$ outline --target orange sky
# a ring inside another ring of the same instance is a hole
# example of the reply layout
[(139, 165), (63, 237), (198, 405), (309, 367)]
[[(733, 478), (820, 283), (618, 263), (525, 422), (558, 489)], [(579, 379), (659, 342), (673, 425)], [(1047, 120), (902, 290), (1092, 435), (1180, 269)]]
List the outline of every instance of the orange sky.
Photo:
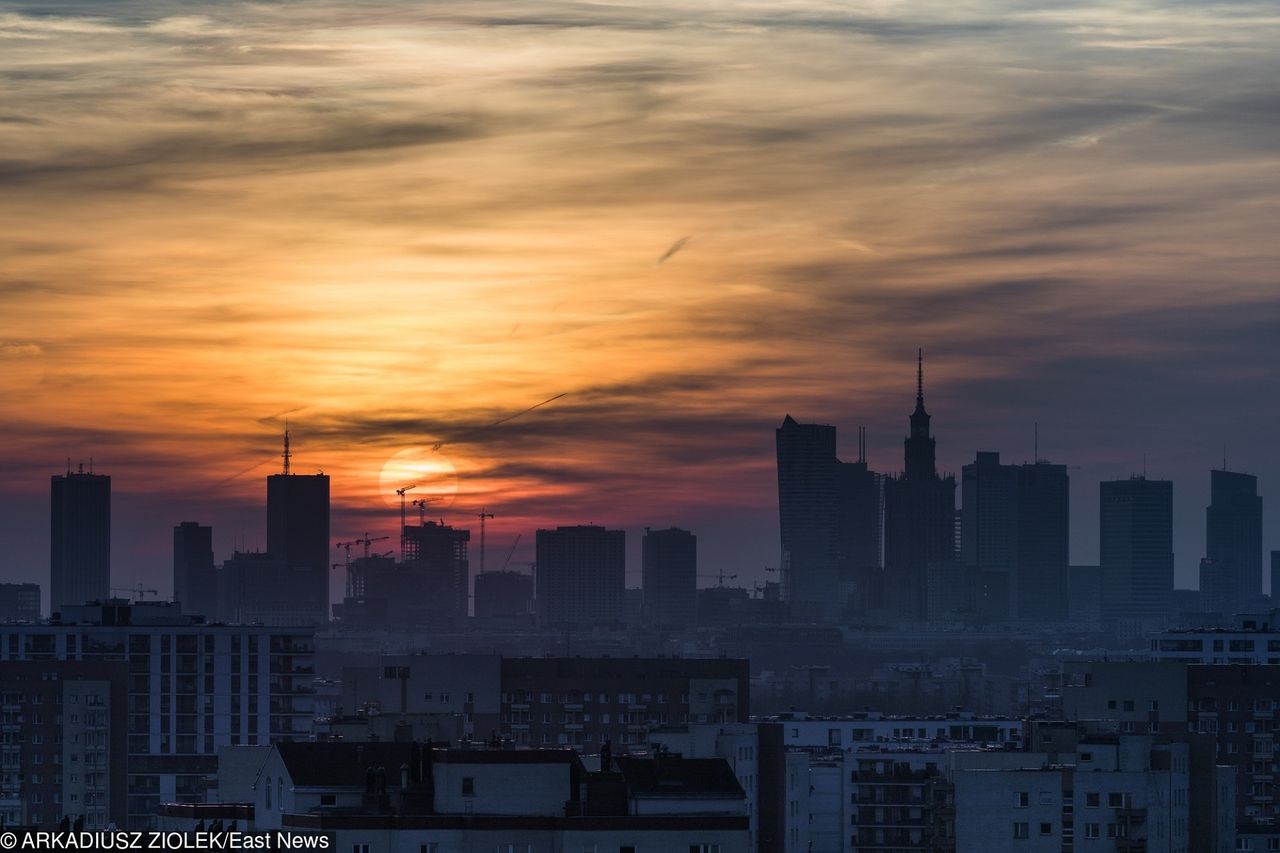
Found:
[[(758, 567), (777, 561), (771, 430), (784, 414), (872, 429), (872, 466), (897, 470), (916, 345), (925, 346), (942, 463), (953, 469), (987, 447), (1027, 456), (1031, 421), (1040, 420), (1057, 459), (1079, 465), (1077, 560), (1090, 560), (1093, 482), (1135, 470), (1144, 451), (1170, 476), (1196, 478), (1178, 493), (1190, 538), (1178, 550), (1180, 574), (1194, 563), (1206, 469), (1228, 443), (1246, 470), (1274, 471), (1268, 430), (1243, 416), (1260, 388), (1274, 401), (1277, 251), (1278, 16), (1269, 4), (952, 2), (508, 3), (250, 3), (92, 2), (0, 3), (0, 474), (0, 530), (12, 547), (7, 576), (44, 580), (47, 479), (66, 459), (92, 456), (116, 479), (118, 581), (167, 584), (167, 528), (188, 517), (215, 523), (220, 558), (236, 542), (261, 543), (262, 477), (272, 470), (284, 412), (293, 424), (298, 468), (333, 475), (338, 537), (394, 523), (379, 474), (393, 453), (438, 442), (458, 473), (455, 518), (489, 505), (498, 544), (544, 523), (680, 524), (702, 530), (706, 561)], [(474, 430), (562, 392), (561, 400), (492, 430)]]

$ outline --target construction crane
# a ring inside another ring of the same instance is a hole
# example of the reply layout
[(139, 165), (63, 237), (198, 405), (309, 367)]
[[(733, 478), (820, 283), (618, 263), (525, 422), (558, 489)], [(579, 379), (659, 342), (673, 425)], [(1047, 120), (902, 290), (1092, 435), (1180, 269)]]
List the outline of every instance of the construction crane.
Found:
[(722, 567), (717, 574), (713, 575), (703, 574), (699, 574), (698, 577), (715, 577), (717, 580), (717, 586), (723, 588), (725, 580), (736, 580), (738, 576), (735, 574), (725, 574), (725, 573)]
[(396, 490), (394, 491), (400, 497), (400, 545), (401, 559), (403, 562), (406, 543), (405, 529), (406, 525), (406, 493), (416, 488), (416, 483)]
[(484, 573), (485, 569), (485, 525), (486, 519), (495, 518), (494, 514), (487, 512), (486, 508), (482, 508), (477, 515), (480, 521), (480, 573)]
[(143, 600), (147, 594), (158, 597), (160, 593), (155, 589), (144, 589), (140, 582), (136, 587), (130, 588), (111, 588), (111, 592), (127, 593), (134, 597), (134, 600)]
[(367, 559), (370, 555), (370, 545), (376, 542), (387, 540), (391, 537), (385, 535), (383, 536), (369, 538), (367, 531), (364, 537), (366, 538), (354, 540), (353, 544), (363, 545), (364, 551), (363, 556)]
[(502, 566), (502, 571), (506, 570), (518, 546), (522, 536), (522, 533), (518, 533), (506, 557)]
[(419, 526), (425, 525), (425, 514), (430, 503), (443, 500), (443, 497), (425, 497), (421, 499), (416, 499), (411, 502), (413, 506), (418, 507), (419, 519)]

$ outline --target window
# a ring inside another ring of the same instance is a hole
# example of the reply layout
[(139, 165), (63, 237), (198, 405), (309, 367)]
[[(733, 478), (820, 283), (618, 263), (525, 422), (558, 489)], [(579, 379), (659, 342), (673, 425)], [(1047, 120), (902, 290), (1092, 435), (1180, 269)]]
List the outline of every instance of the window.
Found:
[(1039, 834), (1042, 836), (1052, 835), (1053, 830), (1052, 828), (1052, 824), (1048, 822), (1041, 822), (1039, 825)]
[(1100, 794), (1097, 792), (1088, 792), (1086, 795), (1086, 799), (1085, 803), (1086, 807), (1095, 808), (1100, 806)]
[(1092, 752), (1079, 752), (1079, 758), (1080, 762), (1091, 762), (1092, 758)]
[(1122, 808), (1124, 805), (1124, 794), (1117, 792), (1112, 792), (1108, 794), (1108, 808)]
[(420, 853), (439, 853), (439, 846), (438, 842), (428, 842), (428, 843), (420, 845)]
[(691, 844), (689, 847), (689, 853), (720, 853), (720, 844)]
[(1029, 792), (1014, 792), (1014, 806), (1018, 808), (1025, 808), (1029, 806)]
[(370, 844), (365, 844), (357, 843), (352, 845), (352, 853), (370, 853)]
[(321, 806), (332, 806), (336, 805), (336, 796), (331, 794), (321, 795), (320, 802)]
[(461, 795), (465, 797), (472, 797), (476, 796), (475, 789), (475, 781), (474, 777), (463, 777), (461, 789), (462, 787)]
[(1026, 822), (1015, 822), (1013, 825), (1013, 839), (1029, 839), (1029, 824)]
[(1100, 827), (1098, 823), (1086, 823), (1084, 828), (1085, 830), (1085, 838), (1090, 839), (1096, 839), (1100, 838)]

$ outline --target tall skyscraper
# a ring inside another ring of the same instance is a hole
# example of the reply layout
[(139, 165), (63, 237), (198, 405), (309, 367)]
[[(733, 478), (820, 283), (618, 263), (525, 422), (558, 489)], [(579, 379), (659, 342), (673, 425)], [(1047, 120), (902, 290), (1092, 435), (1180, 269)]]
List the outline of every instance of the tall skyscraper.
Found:
[(1262, 499), (1257, 493), (1257, 478), (1253, 475), (1214, 469), (1211, 473), (1211, 502), (1206, 511), (1206, 558), (1201, 564), (1200, 583), (1202, 609), (1230, 616), (1247, 608), (1257, 600), (1262, 590)]
[(1135, 476), (1125, 480), (1100, 482), (1100, 535), (1101, 607), (1103, 620), (1140, 619), (1158, 620), (1167, 618), (1174, 584), (1174, 557), (1172, 547), (1172, 482)]
[(880, 475), (868, 469), (861, 439), (858, 462), (842, 462), (836, 455), (836, 427), (827, 425), (799, 423), (788, 414), (776, 432), (780, 525), (782, 549), (781, 581), (783, 597), (790, 602), (794, 613), (829, 618), (838, 614), (853, 596), (855, 606), (865, 606), (873, 594), (880, 564), (882, 519)]
[(329, 515), (330, 481), (326, 474), (300, 475), (290, 472), (289, 434), (286, 430), (283, 473), (267, 476), (267, 553), (290, 573), (299, 611), (313, 612), (315, 621), (323, 622), (329, 619)]
[(212, 543), (212, 528), (193, 522), (183, 522), (174, 527), (173, 576), (174, 600), (182, 604), (184, 612), (201, 614), (213, 620), (215, 614), (217, 593), (215, 564)]
[(1040, 461), (1033, 464), (1001, 465), (998, 452), (979, 452), (973, 464), (964, 466), (962, 473), (962, 563), (982, 574), (980, 588), (987, 597), (981, 604), (984, 617), (1035, 620), (1063, 620), (1067, 618), (1069, 519), (1069, 483), (1065, 466)]
[(1270, 595), (1273, 602), (1273, 607), (1276, 601), (1280, 601), (1280, 550), (1272, 550), (1270, 553), (1270, 582), (1271, 580)]
[(837, 562), (838, 554), (838, 460), (836, 454), (836, 427), (827, 425), (799, 423), (788, 414), (775, 433), (780, 514), (782, 594), (797, 612), (820, 612), (838, 603), (840, 586)]
[(693, 533), (675, 527), (662, 530), (647, 530), (642, 540), (643, 592), (642, 614), (646, 623), (669, 626), (693, 626), (697, 621), (697, 538)]
[(81, 604), (91, 600), (104, 600), (110, 596), (110, 476), (84, 472), (82, 465), (79, 470), (51, 477), (51, 563), (50, 612), (58, 612), (63, 606)]
[(536, 536), (536, 605), (538, 622), (542, 625), (587, 625), (595, 623), (616, 622), (622, 620), (625, 589), (625, 532), (592, 525), (580, 525), (538, 530)]
[(931, 418), (924, 406), (922, 352), (918, 357), (916, 406), (910, 417), (910, 432), (904, 443), (904, 472), (897, 476), (887, 476), (884, 481), (884, 566), (886, 593), (901, 617), (913, 619), (924, 618), (927, 609), (926, 584), (929, 564), (955, 560), (955, 476), (939, 477), (935, 460), (936, 440), (930, 433)]

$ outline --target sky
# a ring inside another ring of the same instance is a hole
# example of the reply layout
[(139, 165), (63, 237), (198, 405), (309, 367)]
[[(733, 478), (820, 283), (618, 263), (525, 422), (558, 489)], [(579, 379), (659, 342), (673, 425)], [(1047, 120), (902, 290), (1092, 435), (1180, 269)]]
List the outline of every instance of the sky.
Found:
[(773, 431), (785, 416), (840, 425), (842, 454), (854, 457), (858, 425), (867, 425), (872, 468), (899, 471), (918, 346), (925, 348), (926, 390), (942, 469), (956, 471), (982, 449), (1029, 461), (1038, 421), (1041, 456), (1072, 467), (1072, 562), (1097, 562), (1097, 482), (1141, 472), (1174, 480), (1178, 585), (1195, 586), (1210, 468), (1222, 465), (1260, 475), (1267, 549), (1280, 547), (1280, 465), (1273, 447), (1280, 406), (1280, 233), (1280, 13), (1271, 2), (1030, 2), (1026, 0), (705, 2), (222, 2), (0, 2), (0, 578), (48, 583), (48, 477), (82, 461), (113, 477), (113, 583), (170, 591), (171, 526), (187, 519), (214, 525), (216, 556), (265, 544), (265, 476), (279, 469), (280, 438), (288, 418), (296, 471), (332, 476), (334, 540), (395, 533), (397, 464), (417, 461), (416, 494), (452, 524), (489, 509), (487, 567), (531, 560), (535, 527), (589, 522), (627, 527), (634, 587), (642, 527), (684, 526), (698, 533), (704, 586), (720, 568), (751, 586), (779, 561)]

